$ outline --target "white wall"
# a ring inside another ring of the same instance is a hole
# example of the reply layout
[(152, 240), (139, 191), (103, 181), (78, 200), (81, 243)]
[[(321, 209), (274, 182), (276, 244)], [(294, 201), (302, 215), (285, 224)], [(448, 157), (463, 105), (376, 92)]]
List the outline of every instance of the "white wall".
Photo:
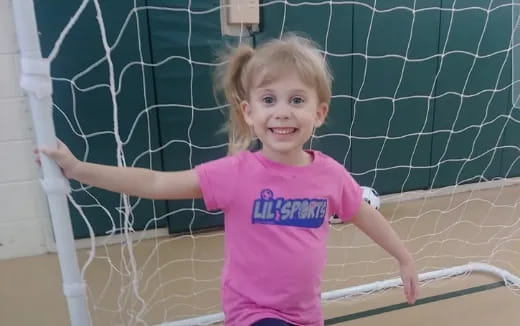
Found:
[(39, 184), (39, 170), (34, 162), (32, 151), (35, 145), (32, 130), (30, 114), (26, 99), (19, 85), (19, 58), (12, 12), (11, 0), (0, 0), (0, 259), (4, 259), (22, 256), (35, 255), (47, 252), (47, 242), (49, 226), (49, 216), (44, 194)]

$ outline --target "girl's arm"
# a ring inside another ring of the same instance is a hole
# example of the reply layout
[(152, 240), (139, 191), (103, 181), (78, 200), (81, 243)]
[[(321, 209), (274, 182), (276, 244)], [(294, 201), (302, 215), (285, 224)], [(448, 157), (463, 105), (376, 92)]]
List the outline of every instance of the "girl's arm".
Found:
[(413, 260), (412, 256), (411, 256), (401, 240), (398, 237), (390, 225), (382, 215), (375, 209), (365, 202), (363, 201), (361, 207), (356, 215), (352, 220), (352, 223), (373, 240), (385, 250), (399, 261), (399, 263), (406, 263)]
[(355, 225), (375, 242), (391, 255), (396, 258), (400, 265), (401, 273), (406, 297), (409, 303), (414, 303), (417, 297), (418, 282), (418, 278), (413, 257), (406, 248), (404, 244), (399, 238), (385, 218), (375, 209), (363, 201), (362, 205), (352, 222)]
[(182, 199), (201, 198), (202, 196), (197, 176), (194, 170), (189, 170), (174, 172), (160, 172), (142, 168), (118, 167), (82, 162), (75, 158), (68, 148), (60, 141), (56, 149), (43, 149), (40, 151), (55, 161), (61, 168), (65, 177), (76, 180), (80, 182), (115, 192), (124, 193), (133, 196), (152, 199)]

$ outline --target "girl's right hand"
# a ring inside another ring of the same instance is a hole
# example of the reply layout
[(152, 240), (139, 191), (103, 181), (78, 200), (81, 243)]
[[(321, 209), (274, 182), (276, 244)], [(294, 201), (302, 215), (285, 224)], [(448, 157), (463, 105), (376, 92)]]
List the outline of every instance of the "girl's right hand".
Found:
[[(66, 145), (62, 142), (58, 140), (57, 148), (53, 149), (49, 148), (45, 148), (37, 149), (34, 151), (36, 155), (42, 153), (55, 161), (57, 165), (61, 168), (63, 173), (66, 178), (72, 178), (74, 170), (79, 164), (80, 162), (70, 151)], [(41, 166), (41, 161), (38, 155), (35, 161)]]

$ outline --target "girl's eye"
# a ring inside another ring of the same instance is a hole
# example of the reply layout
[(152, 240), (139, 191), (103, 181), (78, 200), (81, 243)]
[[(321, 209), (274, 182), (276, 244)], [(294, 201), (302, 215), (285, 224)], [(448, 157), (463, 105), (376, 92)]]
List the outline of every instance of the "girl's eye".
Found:
[(297, 97), (299, 96), (291, 98), (291, 103), (297, 105), (303, 104), (306, 101), (301, 97)]
[(266, 96), (262, 98), (262, 102), (264, 102), (266, 104), (274, 104), (275, 100), (273, 96)]

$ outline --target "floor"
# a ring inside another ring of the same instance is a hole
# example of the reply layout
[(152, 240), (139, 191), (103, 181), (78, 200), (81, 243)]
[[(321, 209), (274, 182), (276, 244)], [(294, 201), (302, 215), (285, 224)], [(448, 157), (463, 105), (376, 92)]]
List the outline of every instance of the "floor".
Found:
[[(78, 256), (87, 282), (93, 325), (156, 325), (164, 322), (219, 312), (219, 275), (222, 264), (222, 231), (191, 236), (168, 237), (136, 242), (131, 253), (126, 246), (114, 245), (97, 247), (94, 252), (78, 249)], [(520, 277), (520, 184), (501, 188), (467, 192), (431, 198), (383, 204), (381, 210), (413, 253), (421, 273), (471, 262), (486, 262)], [(473, 273), (462, 276), (422, 283), (419, 303), (413, 306), (405, 305), (401, 288), (323, 303), (327, 325), (371, 326), (376, 325), (490, 325), (497, 326), (517, 324), (520, 317), (520, 286), (505, 286), (500, 278), (482, 273)], [(61, 276), (56, 254), (38, 256), (0, 261), (0, 325), (69, 325), (66, 302), (62, 293)], [(329, 263), (325, 273), (323, 286), (326, 291), (397, 277), (397, 267), (394, 261), (350, 224), (331, 225), (329, 244)]]

